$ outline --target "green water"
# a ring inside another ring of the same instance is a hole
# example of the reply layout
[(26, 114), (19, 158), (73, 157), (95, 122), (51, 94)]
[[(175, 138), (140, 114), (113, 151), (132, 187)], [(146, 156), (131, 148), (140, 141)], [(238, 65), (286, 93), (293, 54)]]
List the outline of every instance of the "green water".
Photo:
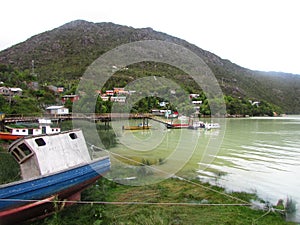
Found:
[[(162, 124), (150, 120), (153, 129), (145, 131), (125, 131), (121, 129), (122, 125), (137, 124), (141, 121), (121, 121), (113, 122), (112, 126), (116, 134), (118, 145), (110, 149), (113, 166), (110, 176), (115, 178), (126, 177), (137, 178), (129, 184), (142, 185), (160, 181), (175, 174), (181, 177), (190, 178), (198, 178), (203, 181), (223, 186), (228, 190), (254, 192), (260, 197), (274, 204), (280, 199), (291, 198), (300, 204), (300, 195), (299, 191), (300, 181), (299, 169), (300, 165), (300, 116), (286, 116), (288, 117), (268, 118), (270, 117), (231, 119), (221, 120), (221, 129), (208, 131), (187, 129), (169, 130)], [(152, 166), (146, 168), (148, 172), (142, 171), (142, 180), (138, 178), (140, 167), (139, 162)], [(294, 219), (300, 221), (299, 212)]]

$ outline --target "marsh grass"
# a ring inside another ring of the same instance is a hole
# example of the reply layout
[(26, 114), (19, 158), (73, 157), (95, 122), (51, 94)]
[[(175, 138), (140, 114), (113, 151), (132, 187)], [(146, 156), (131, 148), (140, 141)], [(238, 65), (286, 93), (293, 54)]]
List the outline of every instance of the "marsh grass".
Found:
[(7, 144), (3, 145), (2, 143), (2, 145), (0, 148), (0, 184), (3, 184), (19, 180), (20, 178), (20, 171), (18, 163), (14, 160), (13, 156), (10, 155), (5, 148), (6, 148)]
[[(249, 206), (220, 206), (174, 205), (168, 205), (118, 204), (114, 205), (106, 204), (86, 204), (82, 205), (75, 205), (62, 211), (59, 217), (51, 217), (46, 220), (37, 221), (33, 225), (50, 224), (52, 219), (62, 225), (80, 224), (83, 225), (117, 224), (181, 224), (239, 224), (243, 225), (248, 224), (281, 224), (295, 224), (293, 223), (284, 221), (284, 218), (278, 213), (271, 213), (262, 217), (265, 213), (265, 211), (251, 209)], [(162, 182), (156, 184), (138, 187), (121, 185), (107, 180), (103, 178), (97, 182), (98, 183), (85, 191), (82, 196), (83, 200), (88, 201), (125, 202), (150, 203), (204, 203), (208, 204), (213, 203), (217, 204), (220, 203), (225, 204), (242, 203), (236, 200), (206, 189), (206, 187), (211, 188), (222, 193), (226, 191), (219, 187), (210, 186), (209, 184), (202, 184), (194, 180), (195, 184), (173, 178), (168, 179)], [(243, 192), (234, 192), (232, 195), (245, 201), (249, 201), (256, 198), (255, 194), (250, 194)], [(60, 217), (60, 221), (56, 220)]]

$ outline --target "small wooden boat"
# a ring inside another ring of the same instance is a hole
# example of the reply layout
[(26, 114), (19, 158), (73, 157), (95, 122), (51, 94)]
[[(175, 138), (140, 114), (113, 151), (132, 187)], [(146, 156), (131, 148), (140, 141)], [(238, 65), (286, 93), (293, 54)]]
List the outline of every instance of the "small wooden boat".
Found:
[(186, 123), (181, 124), (183, 123), (173, 124), (170, 123), (166, 124), (166, 127), (169, 129), (178, 129), (189, 128), (189, 124), (184, 124)]
[(10, 145), (9, 151), (19, 163), (22, 176), (22, 180), (2, 185), (0, 185), (0, 225), (17, 224), (25, 221), (47, 216), (56, 209), (64, 206), (71, 205), (67, 201), (65, 205), (62, 201), (69, 200), (76, 201), (80, 200), (81, 192), (92, 184), (110, 169), (110, 161), (108, 157), (103, 157), (98, 159), (92, 160), (90, 156), (81, 130), (73, 130), (71, 131), (63, 132), (56, 134), (29, 136), (17, 140)]
[(151, 127), (151, 125), (149, 124), (145, 124), (141, 123), (136, 126), (123, 126), (122, 129), (125, 130), (141, 130), (150, 129)]

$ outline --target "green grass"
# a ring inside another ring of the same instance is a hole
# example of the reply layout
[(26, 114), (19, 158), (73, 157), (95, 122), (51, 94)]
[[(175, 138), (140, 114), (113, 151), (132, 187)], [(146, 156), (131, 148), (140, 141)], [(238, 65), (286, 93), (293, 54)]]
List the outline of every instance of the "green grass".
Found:
[(18, 164), (11, 155), (7, 152), (5, 148), (7, 145), (7, 143), (3, 143), (3, 142), (0, 144), (5, 146), (4, 148), (0, 146), (0, 184), (3, 184), (15, 181), (20, 179), (20, 170)]
[[(163, 203), (203, 203), (225, 204), (242, 203), (239, 201), (206, 189), (203, 186), (211, 188), (224, 194), (223, 188), (209, 186), (208, 184), (202, 184), (197, 181), (193, 181), (194, 183), (176, 179), (168, 179), (162, 182), (152, 185), (136, 187), (120, 185), (109, 181), (103, 178), (95, 185), (83, 193), (83, 199), (87, 201), (126, 202), (136, 202), (142, 204), (92, 204), (76, 205), (71, 207), (44, 220), (35, 222), (34, 225), (47, 224), (73, 225), (78, 224), (84, 225), (115, 224), (182, 224), (243, 224), (295, 224), (290, 222), (286, 222), (283, 216), (278, 213), (273, 212), (263, 216), (267, 212), (252, 209), (248, 206), (210, 206), (188, 205), (169, 205)], [(240, 193), (234, 193), (235, 197), (248, 201), (256, 197), (254, 194)], [(141, 203), (162, 203), (164, 204), (148, 205)]]

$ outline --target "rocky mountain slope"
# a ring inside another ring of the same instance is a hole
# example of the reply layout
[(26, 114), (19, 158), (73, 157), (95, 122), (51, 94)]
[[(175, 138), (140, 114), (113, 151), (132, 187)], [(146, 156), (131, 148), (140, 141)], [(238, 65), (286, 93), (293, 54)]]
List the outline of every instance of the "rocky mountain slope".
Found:
[(79, 20), (70, 22), (55, 29), (34, 36), (25, 41), (0, 52), (0, 64), (10, 65), (21, 70), (31, 70), (32, 64), (32, 60), (34, 60), (35, 71), (39, 76), (40, 80), (55, 84), (54, 82), (80, 78), (87, 67), (102, 54), (121, 44), (142, 40), (161, 40), (173, 42), (181, 45), (191, 50), (204, 60), (214, 73), (217, 78), (224, 93), (228, 95), (248, 97), (258, 101), (263, 100), (270, 102), (283, 108), (286, 113), (300, 113), (300, 76), (291, 74), (282, 73), (253, 71), (239, 66), (214, 54), (200, 48), (183, 40), (154, 30), (150, 28), (137, 29), (130, 27), (118, 25), (111, 23), (95, 23)]

